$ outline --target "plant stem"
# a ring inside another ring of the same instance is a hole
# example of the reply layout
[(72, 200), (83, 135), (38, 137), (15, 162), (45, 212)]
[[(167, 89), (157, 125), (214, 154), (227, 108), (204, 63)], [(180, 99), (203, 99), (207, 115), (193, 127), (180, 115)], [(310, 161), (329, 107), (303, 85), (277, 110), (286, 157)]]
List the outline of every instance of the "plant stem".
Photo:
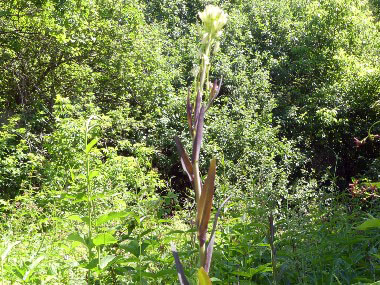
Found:
[[(86, 152), (86, 171), (87, 187), (87, 191), (88, 205), (87, 203), (88, 211), (89, 222), (88, 227), (88, 238), (89, 242), (91, 241), (92, 237), (92, 206), (91, 195), (90, 174), (90, 166), (89, 153)], [(85, 150), (88, 144), (88, 140), (89, 124), (91, 122), (86, 122), (85, 141)], [(88, 248), (88, 261), (90, 262), (92, 259), (92, 252), (90, 246)], [(87, 283), (90, 284), (91, 276), (91, 271), (89, 268), (88, 274), (88, 278)]]
[(273, 214), (271, 213), (269, 217), (268, 216), (269, 224), (269, 241), (271, 249), (271, 258), (272, 264), (273, 278), (274, 284), (278, 284), (277, 279), (278, 279), (276, 265), (276, 250), (274, 244), (274, 235), (275, 231)]

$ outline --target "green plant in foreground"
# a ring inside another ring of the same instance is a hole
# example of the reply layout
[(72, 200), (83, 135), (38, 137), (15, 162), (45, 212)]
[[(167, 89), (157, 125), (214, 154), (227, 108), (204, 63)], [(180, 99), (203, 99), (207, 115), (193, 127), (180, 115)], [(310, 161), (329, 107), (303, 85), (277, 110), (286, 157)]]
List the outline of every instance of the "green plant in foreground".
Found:
[[(100, 230), (100, 226), (109, 221), (116, 220), (127, 216), (130, 214), (124, 211), (118, 212), (113, 212), (106, 214), (96, 216), (95, 210), (96, 208), (94, 202), (98, 199), (102, 197), (102, 195), (96, 195), (93, 190), (93, 179), (99, 175), (99, 170), (91, 170), (90, 163), (90, 155), (91, 151), (100, 139), (96, 137), (89, 141), (90, 135), (90, 131), (98, 124), (91, 124), (96, 117), (92, 116), (85, 122), (85, 147), (84, 151), (85, 157), (85, 178), (85, 187), (86, 191), (84, 193), (80, 193), (75, 197), (77, 201), (81, 201), (86, 202), (87, 216), (74, 215), (68, 216), (69, 219), (84, 223), (87, 225), (88, 230), (85, 236), (78, 232), (71, 233), (68, 237), (69, 240), (83, 244), (87, 249), (87, 260), (80, 262), (80, 266), (88, 270), (87, 283), (90, 284), (95, 280), (93, 273), (97, 273), (98, 274), (105, 270), (116, 261), (120, 258), (120, 256), (103, 254), (104, 246), (117, 243), (117, 239), (113, 236), (112, 232), (105, 230)], [(72, 172), (72, 180), (76, 179), (75, 175)]]
[[(179, 138), (175, 137), (176, 146), (180, 156), (182, 166), (194, 188), (197, 208), (196, 223), (199, 246), (199, 252), (200, 268), (198, 272), (198, 277), (200, 284), (210, 284), (211, 282), (208, 276), (211, 262), (217, 219), (220, 211), (216, 214), (213, 227), (207, 247), (206, 246), (207, 231), (211, 213), (214, 190), (214, 185), (216, 173), (216, 160), (214, 157), (210, 162), (207, 178), (202, 182), (199, 166), (199, 158), (203, 135), (203, 130), (205, 114), (217, 96), (221, 86), (221, 81), (218, 85), (217, 79), (212, 85), (209, 81), (210, 57), (212, 50), (216, 52), (219, 45), (219, 39), (222, 33), (222, 29), (227, 21), (227, 15), (218, 7), (209, 5), (199, 15), (203, 23), (199, 68), (196, 72), (196, 76), (194, 81), (195, 101), (195, 105), (191, 104), (191, 93), (189, 89), (187, 100), (187, 118), (189, 130), (193, 143), (191, 159), (186, 152)], [(188, 284), (174, 245), (171, 248), (175, 259), (180, 282), (182, 284)], [(209, 98), (205, 98), (205, 94), (209, 94)]]

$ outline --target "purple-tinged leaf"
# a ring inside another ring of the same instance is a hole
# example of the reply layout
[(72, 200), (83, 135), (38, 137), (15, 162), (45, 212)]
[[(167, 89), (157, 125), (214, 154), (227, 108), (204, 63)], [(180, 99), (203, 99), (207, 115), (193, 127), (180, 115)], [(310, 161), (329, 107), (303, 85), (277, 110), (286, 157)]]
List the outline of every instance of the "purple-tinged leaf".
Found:
[(202, 104), (202, 96), (199, 90), (197, 93), (197, 95), (195, 104), (194, 117), (194, 127), (196, 130), (200, 114), (200, 112)]
[(192, 159), (193, 163), (194, 163), (199, 160), (199, 155), (202, 142), (203, 134), (203, 127), (204, 121), (205, 109), (203, 105), (201, 109), (200, 108), (199, 116), (197, 124), (196, 132), (195, 137), (193, 143)]
[(199, 200), (199, 204), (197, 216), (197, 223), (199, 224), (198, 231), (198, 237), (201, 248), (206, 240), (207, 229), (210, 218), (213, 198), (214, 192), (214, 185), (216, 173), (216, 160), (215, 158), (211, 160), (207, 177), (203, 186), (201, 196)]
[(181, 285), (189, 285), (189, 283), (185, 275), (183, 267), (181, 262), (180, 261), (179, 256), (177, 252), (176, 247), (174, 243), (171, 243), (171, 250), (174, 258), (177, 271), (179, 281)]
[(178, 153), (179, 153), (181, 162), (183, 169), (186, 173), (188, 176), (191, 183), (193, 182), (194, 176), (193, 171), (193, 167), (188, 155), (185, 150), (180, 140), (177, 136), (174, 137), (175, 141)]
[(209, 97), (209, 101), (212, 101), (217, 91), (218, 87), (217, 80), (215, 79), (211, 90), (210, 93)]
[(210, 93), (210, 96), (209, 101), (206, 108), (206, 111), (210, 108), (213, 102), (218, 95), (220, 91), (222, 84), (222, 80), (221, 78), (219, 85), (218, 87), (217, 80), (214, 81), (213, 87)]
[(189, 129), (191, 136), (192, 137), (193, 137), (193, 133), (192, 120), (192, 107), (190, 101), (190, 89), (188, 89), (187, 102), (187, 118)]
[(230, 196), (226, 198), (218, 209), (217, 213), (215, 215), (213, 224), (213, 228), (211, 233), (209, 242), (207, 246), (206, 253), (206, 257), (205, 270), (208, 274), (210, 268), (212, 257), (213, 251), (213, 247), (215, 240), (215, 235), (218, 219), (218, 218), (220, 215), (220, 213), (224, 206), (229, 200), (232, 196), (231, 194)]

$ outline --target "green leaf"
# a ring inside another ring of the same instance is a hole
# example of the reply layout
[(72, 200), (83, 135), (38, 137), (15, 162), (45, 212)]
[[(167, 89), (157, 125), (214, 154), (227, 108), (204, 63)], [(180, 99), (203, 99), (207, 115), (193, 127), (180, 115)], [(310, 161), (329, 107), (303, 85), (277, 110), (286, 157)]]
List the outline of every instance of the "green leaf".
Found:
[(100, 269), (103, 269), (112, 264), (113, 262), (117, 257), (118, 256), (112, 255), (108, 255), (101, 259), (101, 260), (99, 265)]
[(200, 269), (199, 267), (198, 273), (199, 285), (211, 285), (212, 283), (208, 275), (202, 266)]
[(16, 242), (9, 244), (7, 248), (3, 253), (1, 256), (1, 263), (4, 263), (5, 260), (9, 254), (13, 247), (20, 243), (22, 241), (16, 241)]
[(117, 241), (111, 234), (107, 233), (103, 233), (98, 235), (92, 240), (94, 244), (94, 245), (98, 246), (99, 245), (104, 245), (117, 243)]
[(98, 262), (98, 258), (95, 258), (93, 259), (89, 262), (83, 261), (80, 263), (80, 267), (85, 268), (91, 270), (97, 268)]
[(361, 230), (366, 230), (370, 228), (380, 228), (380, 219), (379, 219), (373, 218), (375, 219), (370, 219), (366, 221), (357, 227), (356, 228), (356, 229)]
[(92, 170), (89, 175), (89, 178), (90, 180), (98, 176), (99, 175), (99, 171), (97, 170)]
[(28, 280), (29, 276), (32, 274), (33, 274), (35, 267), (46, 257), (44, 256), (40, 256), (36, 259), (35, 259), (29, 267), (25, 274), (24, 273), (23, 279), (24, 281)]
[(265, 247), (270, 247), (270, 244), (266, 243), (259, 243), (257, 244), (256, 245), (256, 246)]
[(88, 154), (91, 150), (96, 144), (99, 140), (99, 138), (94, 138), (86, 147), (85, 153)]
[(68, 216), (67, 219), (80, 222), (86, 223), (88, 226), (89, 222), (89, 218), (87, 216), (83, 217), (81, 217), (78, 215), (70, 215), (72, 216)]
[(87, 247), (87, 243), (86, 242), (83, 238), (78, 232), (73, 232), (75, 233), (71, 233), (67, 238), (67, 240), (72, 241), (77, 241), (81, 243)]
[(143, 241), (140, 247), (138, 240), (133, 240), (127, 245), (121, 245), (120, 247), (126, 251), (131, 253), (137, 257), (138, 257), (142, 254), (144, 254), (145, 250), (149, 245), (148, 243), (144, 242)]
[(119, 212), (112, 212), (99, 216), (97, 220), (96, 221), (96, 225), (99, 226), (109, 221), (114, 220), (120, 219), (128, 216), (132, 213), (130, 212), (121, 211)]
[(76, 194), (74, 198), (74, 201), (72, 202), (76, 203), (84, 201), (88, 200), (87, 199), (87, 197), (86, 192), (81, 192), (77, 194)]
[(271, 263), (267, 263), (262, 265), (261, 265), (255, 268), (251, 268), (247, 271), (237, 271), (231, 272), (234, 274), (240, 276), (242, 276), (250, 278), (256, 274), (260, 273), (261, 272), (271, 272), (272, 270)]
[(90, 197), (90, 199), (91, 201), (104, 198), (106, 197), (106, 195), (102, 193), (100, 193), (95, 195), (94, 195)]
[(174, 269), (165, 269), (163, 270), (162, 270), (156, 273), (156, 275), (157, 279), (159, 277), (169, 276), (173, 276), (177, 275), (177, 271)]

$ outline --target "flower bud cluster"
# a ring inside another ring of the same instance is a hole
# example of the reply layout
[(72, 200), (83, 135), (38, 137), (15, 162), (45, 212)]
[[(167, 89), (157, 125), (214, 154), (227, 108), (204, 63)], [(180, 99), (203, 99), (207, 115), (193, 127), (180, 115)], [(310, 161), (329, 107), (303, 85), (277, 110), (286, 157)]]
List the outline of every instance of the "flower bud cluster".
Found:
[(226, 25), (228, 16), (222, 9), (216, 6), (212, 5), (208, 5), (203, 12), (199, 12), (198, 14), (203, 24), (201, 32), (201, 44), (198, 55), (200, 60), (199, 68), (194, 69), (196, 91), (195, 94), (200, 93), (202, 98), (204, 87), (208, 93), (212, 87), (210, 87), (209, 82), (210, 58), (211, 52), (212, 50), (214, 54), (219, 48), (219, 40), (222, 34), (222, 28)]
[(199, 12), (199, 16), (203, 23), (204, 32), (203, 35), (203, 40), (206, 40), (207, 37), (212, 38), (216, 37), (216, 39), (220, 37), (222, 33), (222, 29), (225, 25), (227, 23), (227, 19), (228, 15), (222, 11), (219, 7), (211, 5), (208, 5), (203, 12)]

